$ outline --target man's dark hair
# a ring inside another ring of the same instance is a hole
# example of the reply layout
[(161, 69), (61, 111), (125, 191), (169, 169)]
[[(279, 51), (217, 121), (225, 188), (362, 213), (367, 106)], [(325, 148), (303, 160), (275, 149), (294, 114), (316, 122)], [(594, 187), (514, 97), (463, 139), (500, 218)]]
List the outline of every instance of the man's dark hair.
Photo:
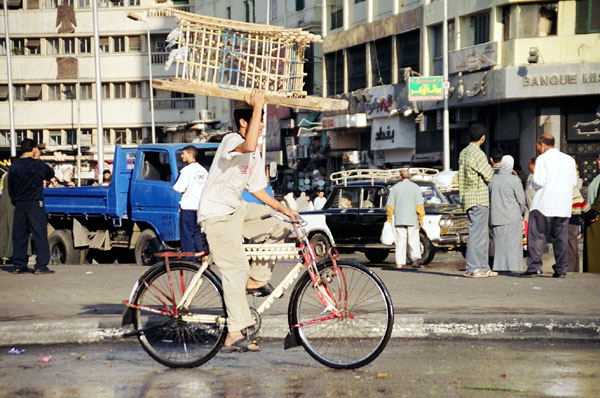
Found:
[(108, 169), (104, 169), (103, 172), (103, 174), (110, 173), (108, 174), (112, 174), (110, 170)]
[(194, 159), (198, 158), (197, 157), (198, 151), (196, 147), (192, 145), (189, 145), (185, 147), (184, 146), (183, 150), (193, 155)]
[[(249, 124), (253, 114), (253, 109), (249, 108), (240, 108), (234, 110), (234, 120), (236, 124), (238, 132), (240, 128), (240, 119), (244, 119)], [(262, 114), (265, 112), (261, 112), (261, 116), (262, 118)]]
[(24, 139), (21, 144), (20, 147), (22, 153), (25, 153), (30, 152), (35, 148), (38, 146), (32, 139)]
[(469, 138), (470, 142), (475, 142), (480, 140), (482, 136), (486, 135), (486, 130), (484, 125), (480, 123), (476, 123), (476, 124), (471, 125), (469, 129)]
[(500, 147), (496, 147), (491, 150), (490, 158), (491, 157), (493, 162), (496, 163), (497, 163), (501, 162), (503, 155), (504, 157), (504, 152), (502, 148)]
[(529, 162), (534, 163), (536, 162), (537, 157), (532, 157), (529, 161)]
[(553, 146), (555, 145), (555, 141), (554, 137), (546, 134), (545, 134), (538, 137), (537, 142), (539, 142), (549, 146)]

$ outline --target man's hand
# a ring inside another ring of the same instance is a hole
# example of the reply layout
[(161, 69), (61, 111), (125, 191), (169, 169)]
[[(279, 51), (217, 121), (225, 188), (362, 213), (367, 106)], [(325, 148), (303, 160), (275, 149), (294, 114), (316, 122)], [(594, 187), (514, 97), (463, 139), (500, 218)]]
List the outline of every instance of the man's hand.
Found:
[(298, 215), (298, 212), (289, 208), (285, 207), (284, 207), (280, 210), (282, 214), (283, 214), (290, 218), (291, 220), (295, 220), (297, 215)]
[(250, 94), (251, 95), (245, 95), (244, 99), (247, 104), (251, 106), (255, 109), (258, 108), (262, 108), (265, 102), (265, 94), (263, 90), (255, 89), (253, 89)]

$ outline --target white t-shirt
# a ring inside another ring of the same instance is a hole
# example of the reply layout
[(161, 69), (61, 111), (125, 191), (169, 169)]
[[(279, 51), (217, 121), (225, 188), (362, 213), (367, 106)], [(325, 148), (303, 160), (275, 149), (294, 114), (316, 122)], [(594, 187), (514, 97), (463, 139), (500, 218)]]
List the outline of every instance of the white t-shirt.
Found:
[(246, 153), (234, 152), (234, 149), (244, 142), (244, 138), (237, 133), (230, 133), (224, 137), (216, 152), (203, 192), (198, 210), (198, 222), (214, 217), (231, 214), (243, 204), (242, 193), (244, 189), (251, 193), (266, 188), (267, 184), (263, 161), (258, 148), (252, 153)]
[(547, 217), (570, 217), (572, 206), (572, 191), (577, 183), (577, 178), (575, 162), (572, 157), (561, 152), (555, 148), (551, 148), (536, 158), (535, 169), (532, 181), (532, 187), (536, 190), (535, 195), (532, 201), (530, 211), (537, 210)]
[(314, 206), (315, 210), (319, 210), (322, 209), (326, 202), (327, 198), (325, 197), (316, 197), (314, 200)]
[(187, 165), (181, 170), (178, 178), (173, 187), (175, 191), (183, 194), (179, 204), (182, 210), (197, 210), (208, 173), (206, 169), (197, 162), (194, 162)]

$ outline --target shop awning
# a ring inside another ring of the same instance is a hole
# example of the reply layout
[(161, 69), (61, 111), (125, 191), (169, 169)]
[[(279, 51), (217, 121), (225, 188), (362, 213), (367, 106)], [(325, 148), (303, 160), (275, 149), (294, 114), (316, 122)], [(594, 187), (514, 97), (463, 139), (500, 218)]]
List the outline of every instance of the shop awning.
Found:
[(36, 100), (41, 98), (41, 93), (42, 89), (41, 85), (33, 85), (28, 88), (24, 98), (26, 100)]

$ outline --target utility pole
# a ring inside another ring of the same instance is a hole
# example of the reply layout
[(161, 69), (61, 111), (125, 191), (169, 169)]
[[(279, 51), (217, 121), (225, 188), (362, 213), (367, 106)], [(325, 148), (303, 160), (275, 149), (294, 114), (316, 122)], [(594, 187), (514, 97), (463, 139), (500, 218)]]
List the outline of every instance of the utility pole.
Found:
[(11, 157), (16, 157), (16, 136), (14, 118), (14, 111), (13, 102), (14, 104), (13, 93), (12, 75), (11, 64), (11, 47), (8, 22), (8, 11), (7, 4), (8, 0), (4, 0), (3, 3), (5, 31), (5, 44), (7, 59), (8, 89), (9, 109), (10, 133), (10, 145)]
[(103, 176), (102, 172), (104, 167), (104, 142), (102, 108), (102, 89), (101, 85), (100, 62), (99, 37), (97, 1), (92, 1), (93, 7), (93, 17), (94, 39), (95, 44), (94, 49), (95, 68), (96, 94), (97, 122), (97, 135), (98, 157), (98, 183), (102, 185)]
[(448, 17), (447, 0), (444, 0), (443, 5), (443, 30), (442, 34), (443, 48), (443, 95), (444, 97), (443, 102), (444, 106), (443, 113), (443, 170), (445, 171), (450, 170), (450, 152), (449, 121), (448, 98), (449, 85), (448, 78)]

